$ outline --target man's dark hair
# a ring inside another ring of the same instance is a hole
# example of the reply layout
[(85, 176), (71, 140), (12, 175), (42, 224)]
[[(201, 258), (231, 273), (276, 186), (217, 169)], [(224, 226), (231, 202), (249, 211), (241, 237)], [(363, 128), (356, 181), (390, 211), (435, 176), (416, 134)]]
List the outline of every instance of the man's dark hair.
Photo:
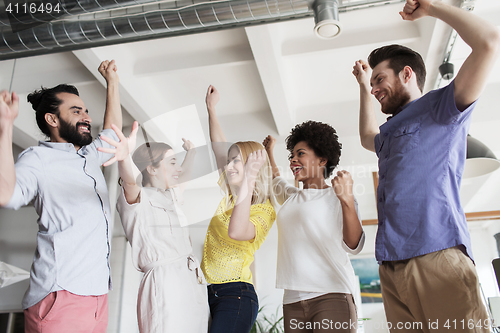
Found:
[(338, 142), (338, 135), (333, 127), (325, 123), (313, 121), (307, 121), (297, 125), (291, 130), (291, 134), (286, 139), (286, 149), (292, 154), (296, 144), (303, 141), (313, 150), (316, 156), (327, 159), (324, 176), (328, 178), (338, 164), (340, 159), (342, 144)]
[(38, 126), (43, 133), (49, 137), (50, 137), (50, 131), (45, 119), (45, 113), (51, 113), (59, 115), (59, 107), (62, 102), (56, 95), (59, 93), (68, 93), (73, 94), (79, 96), (77, 88), (71, 85), (61, 84), (57, 86), (52, 88), (47, 88), (41, 87), (41, 90), (36, 90), (28, 95), (27, 98), (28, 102), (32, 104), (32, 106), (35, 111), (36, 115), (36, 119)]
[(405, 46), (395, 44), (393, 45), (383, 46), (372, 51), (368, 58), (368, 63), (373, 70), (379, 63), (389, 59), (389, 66), (397, 76), (405, 66), (410, 66), (417, 76), (417, 81), (418, 87), (422, 93), (423, 92), (426, 76), (426, 71), (425, 64), (420, 54)]

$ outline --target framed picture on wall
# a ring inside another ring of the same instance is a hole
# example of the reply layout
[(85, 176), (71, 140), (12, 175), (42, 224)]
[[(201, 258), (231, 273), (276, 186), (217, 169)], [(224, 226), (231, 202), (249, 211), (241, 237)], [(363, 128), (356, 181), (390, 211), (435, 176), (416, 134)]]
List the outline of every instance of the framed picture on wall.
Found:
[(351, 259), (351, 262), (355, 273), (359, 278), (361, 297), (362, 303), (382, 303), (382, 297), (380, 285), (379, 269), (379, 265), (374, 257), (370, 256), (371, 257)]

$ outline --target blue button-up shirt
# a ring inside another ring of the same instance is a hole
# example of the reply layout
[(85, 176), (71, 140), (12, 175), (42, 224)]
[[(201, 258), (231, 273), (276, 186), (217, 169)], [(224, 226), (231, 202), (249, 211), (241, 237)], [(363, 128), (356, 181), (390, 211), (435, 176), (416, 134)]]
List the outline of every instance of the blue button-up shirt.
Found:
[[(32, 201), (39, 216), (38, 222), (37, 247), (31, 271), (30, 284), (22, 304), (25, 309), (39, 302), (52, 291), (65, 290), (78, 295), (105, 295), (111, 287), (109, 259), (110, 249), (110, 208), (107, 187), (100, 166), (112, 156), (97, 151), (97, 147), (102, 146), (106, 147), (110, 146), (99, 138), (77, 151), (73, 145), (68, 143), (39, 142), (39, 146), (29, 148), (21, 153), (16, 163), (16, 183), (14, 193), (6, 208), (18, 209)], [(119, 141), (113, 130), (108, 129), (100, 133)]]
[(405, 106), (403, 110), (380, 127), (380, 133), (375, 138), (376, 153), (379, 158), (379, 185), (377, 191), (377, 202), (379, 226), (376, 238), (376, 257), (379, 262), (401, 260), (407, 259), (459, 245), (464, 245), (468, 255), (472, 259), (469, 233), (467, 227), (465, 215), (461, 206), (459, 192), (466, 156), (466, 139), (470, 125), (470, 116), (475, 103), (462, 112), (456, 108), (454, 98), (454, 82), (446, 87), (432, 91)]

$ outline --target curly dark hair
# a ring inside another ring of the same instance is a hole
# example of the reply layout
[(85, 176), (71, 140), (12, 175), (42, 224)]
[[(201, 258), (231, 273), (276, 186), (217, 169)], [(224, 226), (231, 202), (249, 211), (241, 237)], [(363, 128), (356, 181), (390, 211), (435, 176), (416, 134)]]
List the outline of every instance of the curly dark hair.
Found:
[(307, 121), (297, 125), (291, 130), (291, 134), (286, 139), (286, 149), (292, 154), (296, 144), (303, 141), (313, 150), (316, 156), (327, 159), (327, 163), (324, 170), (325, 179), (329, 177), (339, 162), (341, 154), (342, 145), (338, 140), (338, 136), (335, 129), (331, 126), (325, 123), (313, 121)]

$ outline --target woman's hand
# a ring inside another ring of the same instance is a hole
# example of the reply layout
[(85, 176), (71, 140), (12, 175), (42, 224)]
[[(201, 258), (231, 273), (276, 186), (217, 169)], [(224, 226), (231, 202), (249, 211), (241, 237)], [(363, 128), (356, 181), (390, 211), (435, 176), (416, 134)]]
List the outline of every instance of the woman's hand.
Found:
[(332, 180), (332, 186), (336, 194), (340, 201), (345, 203), (353, 200), (353, 180), (349, 172), (342, 170), (343, 171), (338, 171), (336, 176)]
[(245, 164), (245, 174), (248, 180), (255, 180), (259, 171), (263, 165), (266, 161), (266, 154), (265, 150), (259, 150), (251, 153), (247, 158), (247, 160)]
[(268, 155), (271, 155), (273, 152), (276, 141), (276, 140), (273, 136), (269, 135), (264, 139), (263, 143), (263, 147), (264, 146)]
[(186, 151), (188, 151), (194, 148), (195, 148), (195, 146), (191, 141), (184, 138), (182, 138), (183, 142), (182, 148)]
[(208, 88), (206, 96), (206, 102), (207, 108), (209, 111), (215, 108), (216, 104), (219, 102), (220, 98), (219, 92), (217, 90), (214, 86), (210, 85)]

